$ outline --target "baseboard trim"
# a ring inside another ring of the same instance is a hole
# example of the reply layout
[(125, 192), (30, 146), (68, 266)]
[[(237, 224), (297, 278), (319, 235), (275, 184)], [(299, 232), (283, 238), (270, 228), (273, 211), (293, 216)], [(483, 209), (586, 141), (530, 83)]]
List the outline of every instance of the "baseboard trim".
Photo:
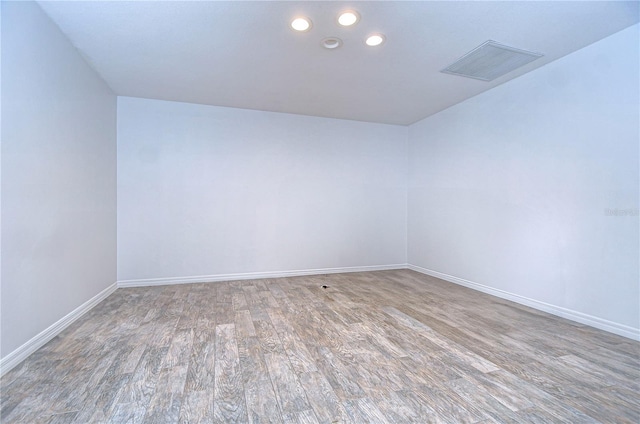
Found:
[(60, 333), (66, 328), (86, 313), (111, 294), (117, 289), (117, 284), (114, 283), (96, 295), (46, 329), (0, 360), (0, 376), (2, 376), (19, 364), (25, 359)]
[(428, 275), (469, 288), (533, 308), (545, 312), (583, 324), (634, 340), (640, 341), (640, 329), (635, 328), (576, 311), (543, 302), (491, 287), (471, 281), (447, 274), (413, 265), (408, 263), (407, 268), (420, 273)]
[(123, 280), (117, 282), (118, 288), (137, 287), (155, 286), (179, 284), (200, 283), (243, 280), (254, 279), (275, 278), (325, 274), (362, 272), (403, 269), (407, 269), (407, 264), (393, 264), (389, 265), (328, 268), (282, 271), (220, 274), (197, 276), (145, 279)]

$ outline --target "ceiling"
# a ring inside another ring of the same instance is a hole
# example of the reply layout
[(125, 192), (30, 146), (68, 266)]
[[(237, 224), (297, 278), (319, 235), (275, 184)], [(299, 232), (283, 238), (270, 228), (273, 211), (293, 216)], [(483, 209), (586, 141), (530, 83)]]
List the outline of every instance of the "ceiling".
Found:
[[(117, 95), (128, 96), (403, 125), (410, 124), (559, 58), (638, 22), (639, 2), (553, 1), (345, 1), (39, 1), (40, 5)], [(542, 58), (490, 82), (482, 81), (441, 73), (442, 69), (487, 40), (545, 54)], [(340, 27), (336, 22), (338, 12), (355, 8), (362, 17), (354, 27)], [(310, 32), (296, 33), (288, 24), (297, 15), (307, 16), (314, 22)], [(367, 47), (363, 39), (372, 32), (384, 32), (387, 41), (381, 46)], [(320, 40), (330, 36), (342, 38), (343, 46), (333, 50), (322, 48)]]

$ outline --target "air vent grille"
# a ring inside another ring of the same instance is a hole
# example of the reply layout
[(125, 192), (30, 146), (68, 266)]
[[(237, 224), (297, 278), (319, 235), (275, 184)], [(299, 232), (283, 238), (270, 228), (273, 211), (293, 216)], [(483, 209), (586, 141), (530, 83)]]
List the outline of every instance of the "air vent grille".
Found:
[(440, 72), (456, 75), (487, 81), (491, 81), (527, 64), (544, 55), (503, 45), (493, 41), (489, 40), (471, 51)]

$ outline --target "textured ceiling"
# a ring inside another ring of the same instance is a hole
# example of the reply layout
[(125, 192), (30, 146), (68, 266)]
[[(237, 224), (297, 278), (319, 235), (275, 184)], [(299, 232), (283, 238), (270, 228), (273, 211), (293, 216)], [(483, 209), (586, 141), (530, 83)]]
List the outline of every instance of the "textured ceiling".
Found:
[[(42, 7), (113, 90), (119, 95), (396, 124), (410, 124), (561, 57), (638, 22), (639, 16), (638, 2), (550, 1), (435, 1), (311, 2), (273, 1), (79, 1), (57, 2), (39, 1)], [(458, 58), (487, 40), (541, 53), (545, 56), (490, 83), (438, 72)], [(361, 15), (360, 23), (351, 28), (342, 28), (336, 22), (337, 13), (348, 8), (356, 9)], [(314, 26), (308, 33), (296, 33), (289, 28), (290, 19), (299, 14), (311, 17)], [(366, 47), (363, 41), (368, 33), (380, 31), (387, 36), (386, 44), (376, 48)], [(319, 42), (328, 35), (340, 37), (345, 45), (333, 51), (322, 48)]]

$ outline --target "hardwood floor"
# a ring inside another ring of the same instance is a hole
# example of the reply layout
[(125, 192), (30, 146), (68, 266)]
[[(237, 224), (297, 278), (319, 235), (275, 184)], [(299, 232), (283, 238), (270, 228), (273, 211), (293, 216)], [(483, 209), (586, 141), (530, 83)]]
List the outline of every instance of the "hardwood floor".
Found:
[(232, 282), (120, 289), (1, 379), (1, 422), (6, 423), (237, 423), (361, 423), (411, 422), (482, 423), (566, 422), (571, 423), (639, 423), (640, 343), (407, 270), (402, 270)]

